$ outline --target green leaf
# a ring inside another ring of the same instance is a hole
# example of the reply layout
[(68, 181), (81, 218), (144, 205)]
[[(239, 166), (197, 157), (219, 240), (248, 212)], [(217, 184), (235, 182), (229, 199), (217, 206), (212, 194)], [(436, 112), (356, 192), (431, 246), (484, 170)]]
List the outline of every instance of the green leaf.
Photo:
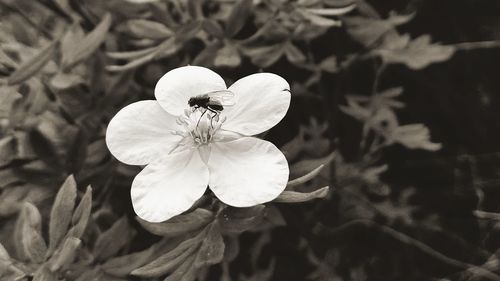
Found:
[(78, 238), (80, 238), (83, 234), (87, 225), (90, 216), (92, 205), (92, 190), (90, 186), (88, 186), (84, 195), (80, 201), (72, 216), (72, 221), (71, 219), (72, 226), (68, 232), (68, 236), (72, 236)]
[(49, 254), (53, 252), (58, 246), (61, 241), (66, 234), (66, 232), (71, 221), (73, 210), (75, 205), (75, 201), (77, 193), (77, 185), (73, 175), (70, 175), (65, 181), (59, 190), (54, 201), (50, 216), (49, 233)]
[(148, 20), (140, 19), (134, 19), (126, 22), (125, 24), (128, 31), (138, 38), (157, 39), (164, 39), (173, 35), (173, 32), (169, 28), (162, 24), (158, 22)]
[(325, 187), (324, 187), (309, 193), (305, 193), (292, 191), (285, 191), (280, 194), (274, 201), (275, 202), (288, 203), (297, 203), (304, 202), (319, 198), (324, 198), (328, 193), (329, 187), (327, 186)]
[(63, 69), (67, 69), (71, 67), (80, 62), (92, 54), (103, 42), (106, 38), (106, 36), (111, 25), (112, 20), (111, 16), (108, 12), (102, 19), (100, 23), (88, 34), (79, 42), (74, 42), (73, 48), (67, 50), (67, 54), (63, 53), (63, 57), (62, 62)]
[(21, 64), (10, 76), (7, 81), (9, 85), (18, 84), (28, 79), (40, 71), (50, 60), (53, 56), (57, 48), (59, 40), (55, 40), (41, 51), (30, 59)]
[(210, 225), (207, 233), (203, 241), (195, 259), (194, 264), (195, 268), (200, 268), (206, 266), (217, 264), (221, 262), (224, 256), (224, 252), (225, 246), (223, 238), (221, 234), (220, 226), (216, 221)]
[(181, 264), (185, 264), (185, 261), (189, 258), (194, 259), (194, 254), (199, 247), (201, 242), (206, 235), (208, 229), (205, 229), (199, 233), (195, 236), (182, 242), (175, 248), (167, 253), (160, 256), (156, 259), (150, 263), (131, 272), (131, 274), (136, 276), (145, 277), (156, 277), (161, 276), (173, 270)]
[(116, 254), (131, 238), (131, 234), (128, 222), (127, 217), (123, 217), (115, 222), (109, 229), (104, 232), (98, 237), (94, 247), (93, 253), (96, 260), (105, 260), (110, 257)]
[(21, 217), (23, 218), (22, 223), (22, 231), (20, 239), (23, 247), (24, 251), (31, 261), (38, 263), (44, 262), (47, 251), (47, 247), (43, 238), (41, 234), (41, 217), (39, 212), (37, 208), (29, 202), (25, 202)]
[(65, 268), (72, 263), (76, 255), (78, 248), (80, 247), (81, 241), (80, 239), (73, 237), (68, 237), (65, 241), (60, 250), (55, 253), (51, 258), (49, 262), (50, 266), (49, 267), (52, 272), (55, 272)]
[(214, 220), (214, 215), (210, 210), (199, 208), (189, 213), (182, 214), (172, 218), (170, 220), (160, 223), (150, 223), (139, 218), (137, 219), (145, 229), (152, 233), (156, 235), (163, 236), (175, 236), (196, 230), (201, 228), (209, 223)]
[(230, 38), (236, 35), (241, 29), (244, 25), (248, 18), (251, 14), (253, 9), (253, 0), (239, 0), (233, 7), (226, 23), (225, 30), (225, 35)]

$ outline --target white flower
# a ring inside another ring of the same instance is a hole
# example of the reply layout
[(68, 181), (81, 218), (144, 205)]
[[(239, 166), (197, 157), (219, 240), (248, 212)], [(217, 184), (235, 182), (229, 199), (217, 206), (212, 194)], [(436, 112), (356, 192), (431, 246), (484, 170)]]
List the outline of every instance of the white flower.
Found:
[[(150, 222), (164, 221), (189, 209), (205, 192), (207, 185), (222, 202), (235, 207), (249, 207), (273, 200), (285, 189), (289, 174), (288, 164), (282, 152), (271, 143), (251, 136), (268, 130), (277, 124), (286, 114), (290, 101), (289, 84), (280, 76), (269, 73), (258, 73), (240, 79), (227, 89), (225, 82), (218, 74), (206, 68), (194, 66), (186, 66), (169, 71), (158, 82), (155, 89), (156, 100), (149, 100), (132, 103), (118, 112), (109, 123), (106, 135), (106, 143), (112, 154), (120, 161), (132, 165), (147, 165), (135, 178), (132, 184), (131, 195), (134, 209), (138, 216)], [(194, 109), (187, 104), (190, 98), (220, 90), (228, 90), (234, 94), (233, 106), (227, 106), (218, 114), (208, 111), (203, 114), (205, 108)]]

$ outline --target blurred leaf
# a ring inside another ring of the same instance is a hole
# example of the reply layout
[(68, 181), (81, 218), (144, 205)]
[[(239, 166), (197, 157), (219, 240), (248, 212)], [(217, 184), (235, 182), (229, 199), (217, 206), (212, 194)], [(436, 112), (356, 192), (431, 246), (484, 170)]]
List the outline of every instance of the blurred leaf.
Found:
[(304, 202), (319, 198), (324, 198), (328, 193), (329, 187), (327, 186), (325, 187), (324, 187), (309, 193), (305, 193), (292, 191), (284, 191), (273, 201), (275, 202), (286, 203), (297, 203)]
[(298, 178), (293, 179), (288, 182), (287, 187), (291, 187), (302, 184), (312, 179), (318, 175), (324, 166), (324, 164), (321, 164), (321, 165), (311, 171), (305, 175)]
[(173, 32), (169, 28), (162, 24), (158, 22), (148, 20), (140, 19), (134, 19), (132, 20), (128, 20), (125, 25), (129, 32), (133, 35), (139, 38), (158, 39), (164, 39), (173, 35)]
[(233, 7), (229, 16), (226, 23), (225, 30), (225, 35), (229, 38), (233, 37), (239, 32), (246, 22), (248, 17), (252, 14), (253, 6), (252, 0), (239, 0)]
[(76, 85), (84, 83), (84, 82), (83, 78), (78, 75), (69, 73), (64, 73), (60, 72), (56, 74), (56, 75), (52, 77), (50, 81), (50, 85), (56, 89), (61, 90), (67, 89), (76, 86)]
[(351, 4), (349, 5), (344, 7), (336, 8), (313, 8), (305, 9), (306, 11), (317, 15), (326, 16), (336, 16), (343, 15), (347, 13), (348, 13), (356, 8), (356, 4)]
[(66, 170), (70, 173), (78, 173), (84, 165), (87, 154), (88, 140), (87, 133), (83, 129), (79, 128), (74, 137), (72, 142), (71, 142), (67, 152), (66, 161)]
[(319, 67), (323, 70), (330, 73), (335, 73), (339, 71), (339, 65), (338, 65), (336, 56), (330, 56), (326, 58), (320, 63)]
[(408, 45), (397, 49), (379, 49), (373, 52), (379, 54), (380, 54), (386, 63), (402, 63), (406, 65), (410, 68), (416, 70), (422, 69), (433, 63), (442, 62), (448, 60), (454, 53), (456, 49), (452, 46), (447, 46), (434, 43), (431, 43), (431, 37), (428, 35), (423, 35), (409, 42)]
[(5, 118), (9, 117), (14, 104), (18, 99), (22, 98), (22, 95), (17, 92), (14, 87), (3, 87), (1, 88), (0, 99), (0, 118)]
[(65, 241), (61, 248), (53, 255), (49, 262), (50, 266), (49, 267), (52, 272), (56, 272), (60, 270), (65, 268), (74, 261), (77, 251), (80, 247), (81, 241), (80, 239), (73, 237), (68, 237)]
[(241, 59), (240, 54), (239, 54), (237, 49), (233, 46), (228, 44), (226, 44), (223, 48), (219, 49), (215, 57), (214, 61), (214, 65), (220, 67), (231, 67), (233, 68), (239, 66), (241, 63)]
[(21, 64), (9, 77), (7, 81), (9, 85), (18, 84), (26, 80), (34, 75), (42, 69), (49, 61), (53, 56), (57, 48), (59, 41), (55, 40), (37, 54), (30, 59)]
[(95, 259), (100, 260), (105, 260), (110, 257), (118, 253), (118, 252), (129, 240), (131, 235), (128, 222), (127, 217), (123, 217), (117, 221), (107, 230), (99, 235), (95, 244), (93, 252)]
[(201, 228), (209, 223), (214, 220), (214, 216), (212, 212), (205, 209), (199, 208), (189, 213), (179, 215), (172, 218), (164, 222), (158, 223), (150, 223), (139, 218), (137, 219), (145, 229), (152, 233), (156, 235), (163, 236), (175, 236), (190, 232)]
[(246, 47), (242, 49), (244, 54), (251, 59), (252, 63), (260, 67), (266, 68), (272, 65), (278, 61), (282, 57), (284, 53), (284, 47), (283, 49), (285, 43), (279, 43), (277, 44), (268, 46), (256, 47)]
[(108, 12), (102, 19), (100, 23), (89, 33), (79, 42), (73, 42), (73, 48), (67, 50), (67, 53), (63, 53), (62, 64), (63, 69), (67, 69), (73, 66), (86, 58), (92, 54), (103, 42), (106, 38), (106, 36), (111, 25), (112, 20), (111, 16)]
[(58, 246), (61, 241), (65, 235), (71, 220), (72, 215), (75, 204), (76, 195), (77, 189), (76, 182), (72, 174), (65, 181), (57, 194), (53, 204), (50, 216), (49, 233), (49, 254), (51, 254)]
[(341, 21), (328, 18), (309, 11), (304, 9), (298, 9), (299, 12), (303, 17), (311, 22), (311, 24), (321, 27), (337, 27), (341, 26)]
[(0, 140), (0, 166), (4, 166), (8, 164), (13, 160), (16, 158), (16, 143), (14, 137), (10, 136), (8, 136), (1, 139)]
[(62, 164), (59, 158), (58, 151), (55, 143), (46, 134), (51, 132), (43, 129), (48, 125), (42, 123), (34, 129), (29, 132), (29, 137), (31, 145), (34, 151), (39, 158), (46, 164), (51, 168), (56, 169), (61, 169)]
[(58, 281), (58, 279), (55, 274), (56, 273), (51, 272), (46, 266), (41, 266), (35, 273), (33, 276), (33, 277), (32, 281)]
[(300, 49), (297, 48), (293, 43), (289, 42), (284, 46), (284, 48), (285, 54), (287, 58), (291, 63), (299, 65), (303, 64), (307, 59)]
[(202, 28), (209, 34), (220, 40), (222, 40), (224, 37), (224, 31), (218, 22), (212, 19), (204, 19), (202, 23)]
[(372, 18), (360, 16), (352, 16), (343, 18), (342, 21), (345, 25), (348, 33), (354, 40), (366, 47), (371, 47), (384, 36), (388, 34), (390, 31), (394, 31), (394, 28), (398, 25), (400, 25), (409, 21), (413, 18), (414, 14), (406, 15), (398, 15), (392, 14), (389, 18), (385, 20), (376, 18)]
[(25, 202), (23, 210), (20, 217), (22, 226), (21, 230), (22, 232), (20, 237), (24, 252), (26, 253), (30, 260), (37, 263), (41, 263), (45, 260), (45, 256), (47, 252), (47, 247), (41, 233), (41, 217), (39, 212), (37, 208), (29, 202)]
[(201, 243), (201, 246), (198, 252), (194, 262), (194, 267), (199, 268), (220, 263), (223, 259), (225, 246), (221, 233), (219, 223), (215, 222), (210, 225), (207, 233), (205, 237)]
[(312, 171), (321, 165), (325, 165), (329, 163), (335, 158), (336, 154), (335, 150), (327, 156), (315, 159), (310, 159), (302, 160), (290, 166), (290, 177), (298, 177), (308, 173)]
[(299, 130), (299, 133), (290, 141), (283, 145), (280, 149), (283, 153), (288, 161), (289, 162), (295, 160), (301, 151), (305, 142), (304, 139), (304, 134), (303, 130)]
[(71, 220), (72, 226), (68, 232), (68, 235), (73, 237), (80, 238), (83, 234), (87, 225), (90, 216), (92, 205), (92, 187), (88, 186), (84, 195), (80, 201), (73, 214)]

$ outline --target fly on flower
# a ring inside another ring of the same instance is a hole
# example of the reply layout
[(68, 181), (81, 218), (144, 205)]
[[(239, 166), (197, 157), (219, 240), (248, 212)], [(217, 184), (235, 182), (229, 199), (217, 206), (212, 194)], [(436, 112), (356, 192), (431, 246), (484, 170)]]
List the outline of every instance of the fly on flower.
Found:
[(223, 110), (225, 106), (230, 106), (234, 105), (234, 93), (228, 90), (218, 90), (203, 94), (198, 96), (192, 97), (188, 100), (188, 105), (195, 109), (199, 108), (203, 108), (210, 111), (215, 114), (219, 114)]
[(283, 77), (270, 73), (258, 73), (240, 79), (228, 88), (220, 75), (206, 68), (194, 66), (186, 66), (171, 70), (160, 79), (155, 88), (155, 99), (132, 103), (118, 112), (109, 123), (106, 134), (106, 143), (112, 154), (120, 161), (132, 165), (146, 165), (132, 183), (131, 196), (134, 209), (139, 217), (150, 222), (162, 222), (187, 210), (205, 193), (207, 186), (218, 199), (228, 205), (236, 207), (249, 207), (274, 200), (286, 187), (289, 175), (288, 163), (282, 152), (271, 143), (253, 136), (268, 130), (277, 124), (286, 115), (291, 97), (289, 85)]

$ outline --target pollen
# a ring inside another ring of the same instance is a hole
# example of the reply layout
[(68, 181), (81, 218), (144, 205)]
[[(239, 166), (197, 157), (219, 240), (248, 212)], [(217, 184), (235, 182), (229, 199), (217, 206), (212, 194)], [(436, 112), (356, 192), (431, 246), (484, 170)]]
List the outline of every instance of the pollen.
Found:
[(175, 131), (174, 133), (185, 137), (184, 143), (190, 143), (192, 146), (197, 147), (202, 145), (206, 145), (211, 142), (212, 142), (214, 137), (224, 122), (226, 118), (214, 113), (202, 108), (193, 108), (184, 110), (184, 114), (178, 117), (177, 123), (183, 127), (184, 131)]

